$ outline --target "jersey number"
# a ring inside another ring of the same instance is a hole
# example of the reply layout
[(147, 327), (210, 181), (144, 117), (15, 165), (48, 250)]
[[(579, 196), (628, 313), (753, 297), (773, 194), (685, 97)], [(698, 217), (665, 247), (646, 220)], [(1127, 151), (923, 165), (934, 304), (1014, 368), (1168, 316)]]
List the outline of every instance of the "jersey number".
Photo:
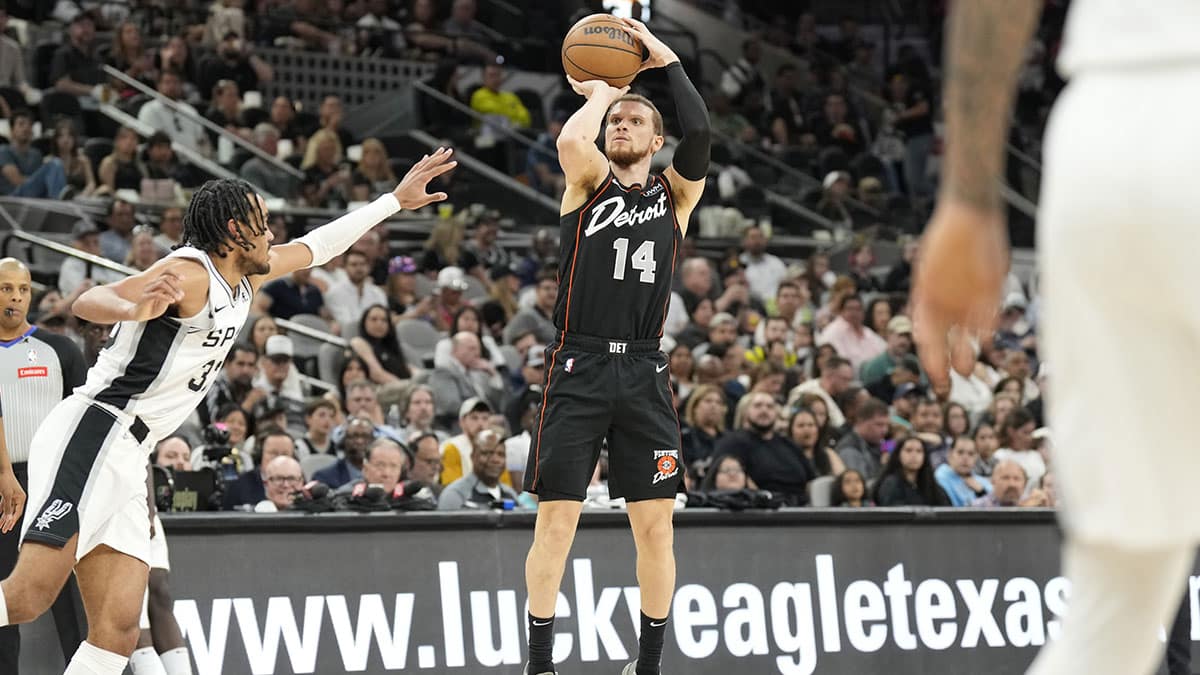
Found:
[[(633, 269), (640, 271), (639, 282), (651, 284), (655, 282), (655, 273), (657, 265), (654, 259), (654, 240), (646, 240), (635, 251), (629, 261)], [(614, 280), (624, 281), (628, 253), (629, 239), (621, 237), (615, 240), (613, 246), (616, 252), (616, 257), (613, 275)]]
[(202, 370), (198, 375), (188, 382), (189, 389), (193, 391), (200, 391), (205, 385), (207, 378), (218, 364), (218, 361), (213, 360), (202, 365)]

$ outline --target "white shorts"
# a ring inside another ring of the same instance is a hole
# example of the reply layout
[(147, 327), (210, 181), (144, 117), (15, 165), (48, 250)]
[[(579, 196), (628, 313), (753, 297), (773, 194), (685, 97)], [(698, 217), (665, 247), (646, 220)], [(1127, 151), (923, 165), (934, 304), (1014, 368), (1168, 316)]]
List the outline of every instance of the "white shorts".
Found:
[(57, 405), (36, 432), (31, 443), (33, 450), (28, 465), (29, 481), (28, 504), (22, 525), (22, 542), (31, 541), (61, 548), (75, 535), (79, 535), (76, 553), (77, 561), (100, 545), (105, 545), (150, 564), (150, 528), (146, 482), (148, 449), (134, 437), (129, 419), (81, 396), (73, 395)]
[(1200, 542), (1200, 519), (1195, 516), (1194, 479), (1200, 472), (1196, 422), (1200, 404), (1200, 379), (1193, 368), (1200, 350), (1200, 294), (1195, 292), (1196, 252), (1200, 250), (1195, 181), (1200, 172), (1200, 129), (1194, 114), (1200, 99), (1200, 65), (1078, 74), (1058, 99), (1046, 137), (1038, 237), (1045, 320), (1041, 327), (1042, 356), (1052, 372), (1047, 401), (1055, 442), (1051, 465), (1058, 473), (1064, 527), (1073, 537), (1130, 548), (1158, 548)]

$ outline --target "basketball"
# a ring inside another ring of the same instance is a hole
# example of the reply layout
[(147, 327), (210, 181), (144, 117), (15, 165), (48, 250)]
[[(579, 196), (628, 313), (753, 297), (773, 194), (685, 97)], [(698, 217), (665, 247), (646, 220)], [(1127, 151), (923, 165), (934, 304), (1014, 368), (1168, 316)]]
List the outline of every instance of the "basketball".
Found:
[(562, 64), (566, 74), (578, 81), (603, 80), (615, 87), (627, 86), (635, 77), (643, 61), (643, 47), (639, 39), (635, 37), (619, 19), (607, 14), (593, 14), (582, 19), (570, 29), (563, 40), (562, 53)]

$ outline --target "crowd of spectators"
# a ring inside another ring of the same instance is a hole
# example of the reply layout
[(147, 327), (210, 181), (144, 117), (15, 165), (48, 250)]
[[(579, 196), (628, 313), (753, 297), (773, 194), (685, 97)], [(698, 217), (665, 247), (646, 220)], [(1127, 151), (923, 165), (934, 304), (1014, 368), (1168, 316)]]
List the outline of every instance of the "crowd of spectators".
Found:
[[(418, 494), (438, 508), (526, 508), (532, 503), (520, 488), (545, 376), (547, 346), (557, 338), (551, 315), (558, 290), (558, 236), (553, 228), (539, 229), (524, 252), (499, 245), (501, 214), (484, 209), (441, 217), (422, 248), (395, 255), (385, 227), (375, 228), (335, 261), (265, 285), (208, 398), (185, 429), (169, 440), (177, 466), (232, 470), (221, 504), (228, 509), (286, 509), (308, 480), (320, 480), (352, 507), (364, 505), (376, 484), (392, 501)], [(836, 269), (821, 251), (804, 260), (782, 259), (770, 247), (771, 228), (743, 227), (740, 245), (724, 255), (682, 253), (662, 339), (681, 423), (681, 451), (690, 492), (768, 491), (788, 506), (1053, 506), (1053, 455), (1041, 401), (1048, 371), (1037, 359), (1038, 298), (1012, 278), (993, 340), (981, 345), (974, 373), (955, 377), (949, 391), (931, 391), (914, 351), (907, 294), (919, 251), (910, 243), (895, 266), (880, 269), (869, 241), (858, 242)], [(284, 97), (264, 101), (245, 96), (275, 75), (254, 49), (276, 43), (343, 54), (374, 54), (440, 62), (437, 88), (485, 116), (479, 126), (442, 117), (471, 131), (472, 153), (523, 174), (535, 188), (555, 196), (564, 187), (555, 157), (536, 149), (523, 158), (495, 150), (497, 128), (526, 130), (552, 145), (564, 119), (557, 113), (542, 122), (506, 85), (493, 33), (476, 20), (474, 0), (456, 0), (441, 19), (432, 0), (416, 0), (403, 10), (383, 0), (347, 2), (340, 24), (306, 0), (285, 3), (221, 0), (200, 24), (147, 36), (136, 1), (129, 13), (54, 10), (67, 35), (51, 60), (42, 92), (19, 67), (0, 66), (0, 83), (24, 100), (5, 103), (9, 134), (0, 152), (0, 194), (54, 198), (104, 196), (108, 215), (100, 227), (82, 219), (70, 230), (71, 244), (79, 250), (144, 270), (182, 238), (182, 191), (204, 180), (204, 172), (178, 157), (172, 144), (236, 169), (272, 194), (306, 205), (339, 208), (391, 190), (402, 172), (379, 139), (355, 137), (337, 95), (306, 112)], [(854, 218), (850, 195), (879, 206), (874, 194), (901, 194), (915, 203), (930, 197), (935, 102), (927, 64), (913, 51), (886, 73), (852, 20), (841, 23), (836, 41), (814, 31), (811, 15), (801, 14), (793, 40), (780, 41), (777, 30), (748, 40), (712, 98), (714, 127), (726, 136), (757, 147), (822, 180), (811, 206), (831, 219)], [(39, 325), (76, 337), (94, 362), (109, 327), (79, 322), (67, 310), (78, 293), (119, 276), (67, 257), (56, 283), (36, 304)], [(105, 136), (88, 106), (62, 117), (29, 112), (38, 97), (94, 98), (101, 89), (156, 132), (147, 138), (126, 127)], [(302, 321), (345, 338), (347, 348), (314, 358), (277, 320)], [(296, 172), (239, 152), (192, 118), (193, 113), (285, 160)], [(764, 43), (795, 49), (811, 65), (763, 72), (759, 64)], [(458, 63), (483, 64), (483, 83), (468, 96), (455, 85)], [(99, 70), (110, 64), (173, 102), (151, 100)], [(211, 424), (227, 430), (230, 451), (223, 461), (201, 446)], [(587, 503), (609, 507), (603, 452)], [(270, 223), (277, 244), (288, 241), (288, 223), (277, 217)], [(151, 217), (133, 202), (166, 201)], [(96, 38), (97, 25), (112, 36), (110, 48)], [(21, 47), (4, 36), (0, 56)], [(874, 90), (885, 103), (859, 95)], [(324, 375), (333, 389), (313, 385)]]

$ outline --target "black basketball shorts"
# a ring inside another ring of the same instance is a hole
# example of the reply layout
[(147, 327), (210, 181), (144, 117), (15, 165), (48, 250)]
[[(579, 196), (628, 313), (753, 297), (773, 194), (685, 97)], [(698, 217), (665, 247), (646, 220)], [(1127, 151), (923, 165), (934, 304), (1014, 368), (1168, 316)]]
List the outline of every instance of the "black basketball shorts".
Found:
[(609, 495), (632, 501), (675, 497), (682, 481), (679, 423), (672, 401), (667, 358), (659, 349), (659, 339), (625, 342), (575, 335), (562, 336), (546, 350), (546, 369), (542, 406), (538, 413), (525, 474), (524, 488), (544, 500), (584, 500), (605, 438), (609, 448)]

